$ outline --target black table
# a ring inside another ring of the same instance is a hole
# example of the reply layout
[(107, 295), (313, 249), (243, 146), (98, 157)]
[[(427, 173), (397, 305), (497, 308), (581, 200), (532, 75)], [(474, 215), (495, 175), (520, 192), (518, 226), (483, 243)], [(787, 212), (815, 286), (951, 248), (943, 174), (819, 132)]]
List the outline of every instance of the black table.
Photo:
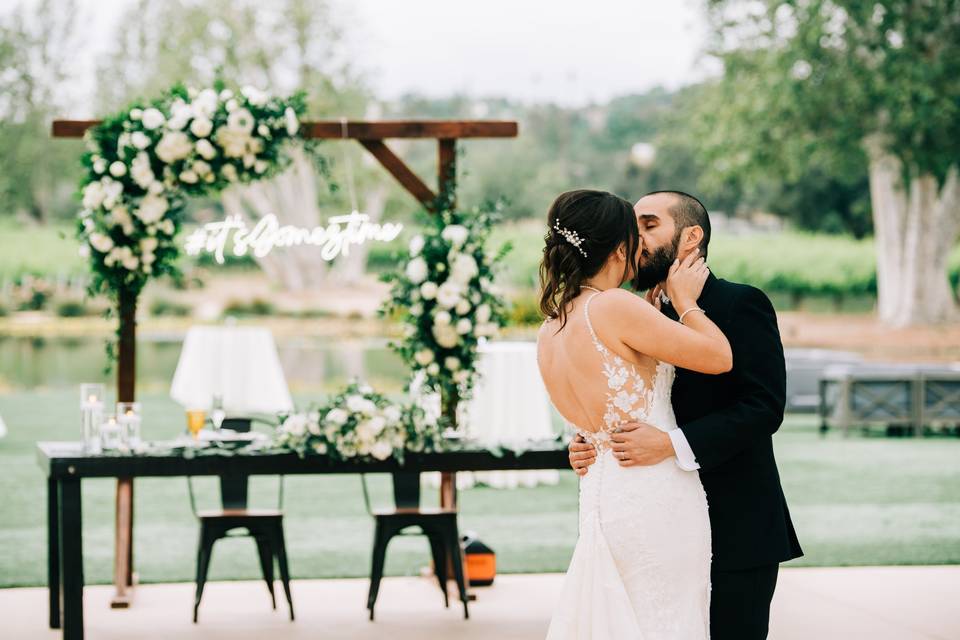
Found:
[(125, 456), (106, 455), (94, 456), (83, 453), (78, 442), (40, 442), (38, 446), (38, 461), (47, 477), (48, 499), (48, 575), (50, 628), (62, 628), (65, 640), (83, 639), (83, 580), (81, 480), (85, 478), (126, 477), (169, 477), (199, 475), (244, 474), (255, 475), (391, 473), (400, 470), (426, 472), (558, 469), (569, 469), (566, 448), (528, 450), (519, 454), (508, 451), (499, 456), (485, 450), (416, 454), (407, 454), (402, 467), (393, 459), (337, 462), (319, 454), (301, 458), (295, 454), (255, 453), (229, 456), (207, 455), (188, 458), (178, 454)]

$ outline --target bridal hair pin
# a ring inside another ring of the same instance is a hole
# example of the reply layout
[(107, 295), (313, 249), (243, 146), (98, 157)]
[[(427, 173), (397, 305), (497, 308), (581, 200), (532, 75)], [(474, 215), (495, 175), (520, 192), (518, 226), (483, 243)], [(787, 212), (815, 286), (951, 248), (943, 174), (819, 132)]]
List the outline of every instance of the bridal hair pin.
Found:
[(586, 258), (587, 254), (581, 245), (585, 240), (579, 236), (577, 232), (560, 226), (557, 220), (555, 221), (554, 228), (559, 234), (563, 236), (565, 240), (575, 247)]

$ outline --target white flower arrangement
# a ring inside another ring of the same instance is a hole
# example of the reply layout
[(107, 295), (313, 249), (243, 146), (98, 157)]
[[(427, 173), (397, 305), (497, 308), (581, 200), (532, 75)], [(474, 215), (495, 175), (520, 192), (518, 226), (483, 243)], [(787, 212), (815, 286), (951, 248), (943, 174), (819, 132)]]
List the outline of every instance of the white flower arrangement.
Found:
[(445, 210), (425, 216), (424, 231), (410, 239), (404, 268), (401, 272), (384, 275), (384, 280), (392, 283), (391, 295), (381, 311), (384, 315), (396, 317), (403, 322), (403, 339), (391, 345), (411, 368), (414, 375), (423, 377), (423, 388), (432, 391), (446, 391), (448, 396), (464, 399), (469, 397), (476, 380), (475, 364), (479, 339), (494, 336), (505, 323), (506, 315), (501, 293), (494, 284), (494, 268), (510, 248), (507, 244), (493, 258), (487, 255), (485, 245), (492, 225), (499, 216), (498, 206), (469, 211)]
[(382, 461), (393, 457), (402, 463), (405, 452), (426, 452), (440, 450), (443, 441), (439, 424), (418, 407), (393, 403), (367, 385), (359, 382), (353, 382), (324, 405), (308, 411), (284, 415), (276, 431), (274, 445), (296, 451), (299, 455), (320, 454), (339, 460), (367, 457)]
[[(85, 136), (88, 150), (83, 159), (87, 172), (81, 183), (82, 210), (78, 218), (78, 235), (91, 262), (94, 274), (92, 289), (118, 295), (123, 290), (138, 293), (150, 276), (177, 273), (173, 263), (179, 252), (174, 240), (179, 230), (186, 197), (213, 193), (237, 181), (250, 181), (271, 176), (288, 163), (281, 145), (296, 137), (305, 102), (301, 94), (282, 99), (247, 86), (236, 97), (231, 90), (195, 90), (177, 86), (150, 104), (136, 104), (89, 130)], [(236, 104), (231, 110), (226, 101)]]

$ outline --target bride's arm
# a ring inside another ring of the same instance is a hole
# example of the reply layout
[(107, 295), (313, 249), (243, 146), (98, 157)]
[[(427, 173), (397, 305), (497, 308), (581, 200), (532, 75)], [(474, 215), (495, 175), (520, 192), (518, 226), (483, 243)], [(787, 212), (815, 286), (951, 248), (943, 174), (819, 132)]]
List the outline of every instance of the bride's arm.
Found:
[[(614, 336), (633, 350), (686, 369), (709, 374), (725, 373), (732, 369), (732, 352), (728, 340), (716, 325), (701, 310), (687, 313), (682, 324), (666, 317), (640, 296), (618, 289), (606, 292), (593, 306), (598, 310), (597, 317), (603, 317), (603, 333)], [(701, 262), (689, 258), (672, 269), (668, 286), (674, 308), (680, 313), (696, 308), (696, 302), (706, 277), (706, 271)]]

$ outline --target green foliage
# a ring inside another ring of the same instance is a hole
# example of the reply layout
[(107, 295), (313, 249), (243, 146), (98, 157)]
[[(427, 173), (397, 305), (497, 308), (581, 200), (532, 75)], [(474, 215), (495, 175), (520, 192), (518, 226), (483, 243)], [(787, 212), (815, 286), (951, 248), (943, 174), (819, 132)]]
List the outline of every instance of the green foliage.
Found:
[(177, 302), (166, 298), (154, 298), (149, 305), (149, 314), (156, 317), (166, 316), (177, 317), (186, 317), (190, 315), (192, 311), (191, 305)]
[(960, 153), (960, 4), (955, 0), (864, 2), (860, 0), (771, 0), (749, 3), (738, 0), (712, 0), (709, 4), (716, 37), (716, 52), (724, 63), (725, 75), (710, 94), (709, 108), (703, 108), (700, 131), (718, 175), (732, 175), (750, 172), (766, 175), (785, 173), (790, 181), (812, 164), (834, 174), (845, 175), (851, 166), (864, 166), (862, 143), (869, 135), (880, 134), (889, 151), (903, 159), (909, 175), (932, 174), (942, 178)]
[(260, 298), (255, 298), (249, 301), (243, 301), (233, 300), (228, 302), (223, 311), (223, 316), (262, 316), (273, 315), (275, 312), (275, 307), (273, 303), (268, 300)]
[(81, 317), (89, 314), (89, 310), (82, 300), (65, 300), (57, 304), (56, 309), (57, 316), (66, 318), (71, 317)]

